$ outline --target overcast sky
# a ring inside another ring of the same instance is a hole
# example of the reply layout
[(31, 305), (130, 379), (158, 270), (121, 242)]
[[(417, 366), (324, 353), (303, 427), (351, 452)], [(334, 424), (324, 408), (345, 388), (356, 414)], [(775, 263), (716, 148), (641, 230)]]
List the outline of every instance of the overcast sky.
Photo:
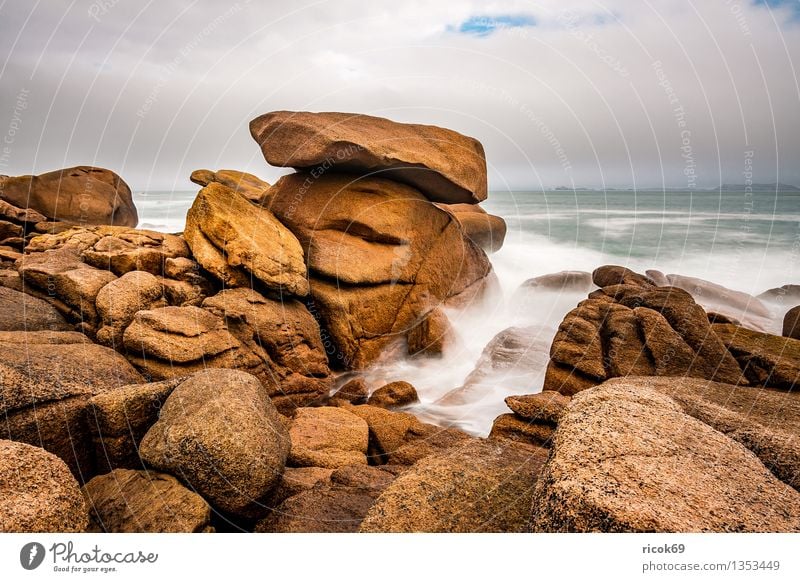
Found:
[(196, 168), (248, 170), (270, 181), (286, 171), (268, 167), (248, 132), (249, 119), (272, 110), (352, 111), (449, 127), (480, 139), (486, 148), (491, 189), (539, 189), (562, 185), (702, 188), (744, 181), (743, 173), (752, 167), (754, 181), (800, 183), (800, 86), (800, 1), (707, 0), (543, 1), (398, 0), (249, 2), (94, 0), (7, 0), (0, 5), (0, 174), (36, 173), (76, 164), (94, 164), (115, 170), (135, 189), (192, 189), (187, 176)]

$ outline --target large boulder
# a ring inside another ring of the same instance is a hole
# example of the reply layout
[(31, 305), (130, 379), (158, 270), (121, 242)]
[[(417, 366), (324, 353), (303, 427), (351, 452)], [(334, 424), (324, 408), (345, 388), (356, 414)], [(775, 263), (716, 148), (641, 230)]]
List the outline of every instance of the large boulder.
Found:
[(490, 254), (499, 251), (503, 245), (507, 230), (507, 226), (503, 218), (488, 213), (477, 204), (467, 204), (436, 204), (441, 208), (453, 215), (462, 227), (466, 236), (485, 251)]
[(342, 408), (331, 407), (299, 408), (290, 424), (289, 433), (291, 441), (290, 463), (296, 466), (311, 466), (327, 468), (335, 468), (352, 464), (367, 464), (366, 454), (368, 449), (369, 429), (367, 424), (364, 420)]
[(528, 291), (534, 290), (539, 291), (568, 292), (587, 292), (593, 288), (592, 274), (584, 271), (561, 271), (554, 273), (550, 273), (532, 278), (525, 281), (520, 287), (517, 293), (521, 295)]
[(789, 310), (784, 316), (782, 328), (782, 336), (800, 340), (800, 305), (799, 305)]
[(270, 185), (256, 176), (248, 173), (235, 170), (219, 170), (215, 172), (204, 169), (193, 171), (190, 177), (191, 181), (197, 184), (205, 187), (214, 182), (218, 183), (234, 191), (255, 204), (262, 204), (265, 200)]
[(199, 373), (175, 388), (162, 407), (159, 419), (148, 431), (140, 445), (141, 458), (150, 466), (176, 476), (213, 505), (224, 512), (243, 519), (256, 519), (266, 514), (265, 498), (280, 478), (290, 449), (289, 435), (263, 385), (254, 377), (242, 371), (217, 369)]
[(746, 293), (730, 289), (718, 284), (698, 278), (672, 274), (667, 274), (668, 285), (680, 288), (690, 293), (697, 303), (703, 307), (706, 311), (715, 313), (740, 322), (747, 327), (758, 331), (769, 332), (773, 326), (772, 314), (768, 307), (758, 298)]
[(124, 386), (143, 382), (142, 378), (125, 359), (115, 351), (87, 342), (85, 337), (78, 334), (60, 338), (55, 344), (52, 335), (13, 333), (24, 334), (23, 343), (12, 341), (0, 341), (0, 414), (4, 419), (0, 436), (40, 446), (63, 459), (78, 478), (84, 480), (91, 478), (95, 470), (88, 400), (96, 395), (116, 390)]
[(485, 284), (491, 268), (485, 253), (467, 238), (454, 218), (431, 203), (417, 190), (390, 180), (372, 177), (357, 179), (347, 175), (327, 174), (314, 178), (309, 174), (294, 174), (281, 178), (270, 191), (270, 209), (298, 238), (305, 251), (311, 286), (310, 308), (330, 334), (338, 366), (351, 369), (363, 368), (373, 362), (395, 341), (401, 342), (412, 328), (431, 310), (465, 295), (475, 298), (475, 290)]
[(361, 532), (445, 532), (449, 533), (470, 532), (521, 532), (528, 528), (533, 487), (548, 454), (542, 449), (528, 449), (506, 442), (477, 440), (462, 447), (455, 447), (448, 451), (425, 458), (400, 475), (378, 498), (361, 524)]
[(0, 331), (35, 331), (44, 330), (57, 331), (74, 329), (53, 306), (44, 300), (16, 290), (0, 286)]
[[(248, 281), (251, 276), (268, 288), (291, 295), (304, 296), (308, 294), (308, 284), (302, 249), (294, 235), (266, 209), (251, 203), (240, 194), (216, 182), (212, 183), (200, 191), (188, 213), (184, 233), (185, 238), (201, 265), (227, 285), (240, 286), (241, 280)], [(215, 253), (207, 247), (213, 245)]]
[(778, 480), (753, 453), (737, 442), (690, 416), (671, 397), (640, 384), (636, 377), (609, 383), (576, 395), (559, 423), (549, 459), (537, 482), (532, 504), (532, 530), (542, 532), (579, 532), (600, 531), (623, 532), (683, 532), (800, 531), (800, 493)]
[(207, 530), (210, 526), (211, 508), (202, 497), (186, 488), (174, 477), (162, 473), (120, 469), (95, 477), (84, 486), (83, 490), (90, 513), (89, 532), (140, 533), (192, 533)]
[(138, 222), (138, 216), (129, 187), (119, 176), (110, 170), (89, 166), (77, 166), (33, 176), (29, 175), (12, 177), (0, 175), (0, 199), (21, 208), (31, 208), (51, 219), (83, 225), (113, 225), (135, 227)]
[(0, 440), (0, 532), (35, 533), (73, 533), (85, 531), (88, 522), (86, 506), (78, 484), (62, 460), (40, 448), (7, 440)]
[(776, 477), (800, 491), (800, 413), (800, 393), (782, 391), (777, 389), (730, 385), (701, 379), (683, 378), (635, 377), (615, 379), (605, 382), (607, 386), (631, 386), (655, 390), (668, 396), (678, 404), (684, 412), (733, 439), (752, 451)]
[(363, 174), (377, 174), (384, 178), (404, 182), (420, 190), (433, 201), (448, 203), (477, 203), (487, 198), (487, 174), (484, 150), (480, 142), (453, 131), (435, 126), (397, 123), (387, 119), (352, 113), (321, 113), (278, 111), (260, 116), (250, 122), (250, 133), (259, 145), (268, 163), (276, 166), (312, 169), (321, 173), (333, 168)]
[(738, 361), (750, 383), (757, 385), (770, 386), (792, 391), (795, 387), (800, 387), (800, 340), (758, 332), (739, 326), (728, 324), (713, 324), (713, 330)]
[(650, 279), (623, 268), (610, 266), (597, 269), (594, 274), (595, 283), (607, 285), (593, 293), (565, 316), (551, 345), (550, 359), (543, 388), (571, 394), (600, 383), (609, 378), (634, 375), (671, 376), (687, 376), (731, 383), (747, 382), (738, 363), (711, 327), (707, 314), (686, 291), (673, 287), (657, 287)]

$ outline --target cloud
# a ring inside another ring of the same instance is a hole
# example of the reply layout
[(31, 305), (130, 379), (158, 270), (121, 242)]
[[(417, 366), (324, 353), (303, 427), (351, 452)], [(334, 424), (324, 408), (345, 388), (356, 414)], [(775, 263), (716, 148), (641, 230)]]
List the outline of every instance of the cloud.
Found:
[[(0, 142), (13, 130), (12, 144), (0, 144), (0, 174), (21, 174), (92, 162), (116, 170), (136, 189), (190, 189), (190, 171), (201, 167), (243, 169), (273, 181), (285, 170), (268, 167), (246, 128), (250, 119), (273, 109), (358, 111), (407, 122), (434, 123), (480, 138), (486, 149), (492, 188), (536, 189), (561, 185), (686, 187), (691, 170), (699, 188), (742, 181), (746, 152), (752, 151), (754, 181), (800, 183), (800, 84), (797, 79), (800, 27), (770, 10), (790, 12), (791, 6), (769, 7), (746, 0), (711, 2), (666, 0), (656, 3), (580, 0), (452, 0), (360, 1), (300, 0), (290, 3), (240, 1), (225, 5), (208, 1), (111, 2), (6, 0), (0, 10)], [(536, 23), (514, 27), (518, 15)], [(25, 90), (25, 110), (15, 107)]]

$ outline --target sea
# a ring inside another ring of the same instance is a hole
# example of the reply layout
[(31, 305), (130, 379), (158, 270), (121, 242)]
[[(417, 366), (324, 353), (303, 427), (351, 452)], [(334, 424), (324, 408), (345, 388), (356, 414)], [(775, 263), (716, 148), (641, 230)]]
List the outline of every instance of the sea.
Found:
[[(520, 291), (520, 286), (530, 278), (566, 270), (591, 271), (604, 264), (623, 265), (641, 273), (649, 269), (703, 279), (730, 289), (753, 295), (787, 284), (800, 284), (800, 192), (636, 191), (555, 190), (537, 191), (492, 192), (482, 207), (506, 220), (509, 229), (502, 250), (489, 256), (500, 284), (499, 292), (480, 310), (448, 314), (459, 339), (439, 359), (408, 359), (377, 365), (364, 373), (369, 384), (375, 387), (397, 379), (413, 383), (421, 400), (409, 410), (422, 419), (444, 426), (455, 426), (477, 435), (487, 435), (496, 416), (509, 412), (502, 400), (508, 395), (540, 392), (550, 343), (563, 316), (586, 296), (586, 292)], [(165, 232), (180, 232), (195, 192), (145, 192), (133, 196), (141, 217), (139, 227)], [(497, 334), (512, 327), (527, 328), (529, 339), (522, 356), (527, 364), (521, 368), (493, 362), (483, 350)], [(778, 334), (783, 315), (791, 306), (778, 297), (760, 300), (769, 313), (764, 328)], [(478, 384), (464, 390), (465, 381), (478, 367), (482, 370)]]

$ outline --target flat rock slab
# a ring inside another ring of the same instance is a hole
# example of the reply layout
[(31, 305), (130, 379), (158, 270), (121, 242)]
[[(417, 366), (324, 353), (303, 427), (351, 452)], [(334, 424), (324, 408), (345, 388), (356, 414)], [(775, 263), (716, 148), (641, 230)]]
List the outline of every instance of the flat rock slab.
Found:
[(487, 198), (487, 174), (484, 150), (480, 142), (451, 130), (429, 125), (399, 123), (383, 118), (350, 113), (323, 113), (276, 111), (261, 116), (249, 122), (251, 134), (261, 148), (265, 158), (271, 165), (301, 169), (319, 168), (322, 173), (330, 168), (365, 174), (376, 174), (383, 178), (404, 182), (417, 188), (433, 201), (447, 203), (477, 203)]

